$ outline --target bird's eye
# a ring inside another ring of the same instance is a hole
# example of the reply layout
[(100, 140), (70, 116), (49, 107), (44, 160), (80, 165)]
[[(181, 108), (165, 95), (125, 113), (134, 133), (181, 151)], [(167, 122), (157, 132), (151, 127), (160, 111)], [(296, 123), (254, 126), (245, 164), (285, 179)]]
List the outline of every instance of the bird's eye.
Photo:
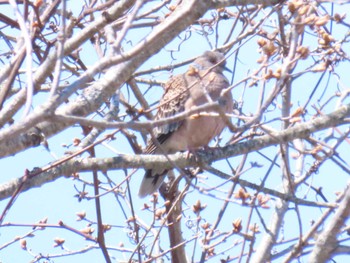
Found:
[(216, 58), (215, 57), (211, 57), (209, 60), (211, 63), (216, 64), (217, 62)]

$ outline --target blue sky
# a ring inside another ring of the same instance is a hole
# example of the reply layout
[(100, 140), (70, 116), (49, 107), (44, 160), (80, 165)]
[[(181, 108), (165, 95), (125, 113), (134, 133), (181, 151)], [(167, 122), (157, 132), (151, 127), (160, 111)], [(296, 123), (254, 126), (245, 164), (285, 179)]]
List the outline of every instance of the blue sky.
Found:
[[(5, 222), (30, 225), (48, 216), (48, 224), (56, 224), (60, 221), (77, 229), (84, 229), (88, 221), (76, 221), (76, 212), (86, 211), (88, 220), (96, 221), (94, 199), (79, 201), (74, 196), (84, 187), (81, 181), (63, 177), (53, 183), (49, 183), (21, 194), (5, 218)], [(22, 262), (30, 262), (36, 254), (60, 254), (66, 251), (53, 247), (55, 237), (60, 237), (66, 240), (64, 247), (69, 251), (79, 250), (88, 245), (96, 245), (69, 231), (52, 227), (43, 231), (37, 230), (32, 238), (26, 238), (28, 246), (32, 251), (21, 250), (18, 242), (0, 250), (0, 259), (1, 263)], [(117, 198), (112, 194), (107, 194), (101, 198), (104, 222), (113, 226), (105, 235), (109, 245), (119, 247), (122, 242), (127, 249), (133, 249), (134, 245), (127, 235), (129, 230), (125, 222), (130, 215), (129, 204), (125, 199)], [(176, 39), (158, 54), (141, 66), (139, 70), (181, 61), (198, 56), (211, 46), (194, 30), (190, 33), (181, 33), (182, 38), (190, 36), (189, 40), (182, 43), (182, 39)], [(222, 206), (222, 199), (226, 198), (227, 193), (232, 183), (227, 183), (214, 192), (214, 196), (206, 196), (195, 191), (188, 194), (184, 204), (183, 229), (185, 237), (190, 238), (197, 229), (190, 224), (197, 218), (190, 210), (194, 202), (198, 199), (208, 207), (203, 210), (202, 219), (211, 223), (215, 221)], [(2, 171), (0, 184), (22, 176), (25, 170), (43, 166), (55, 160), (52, 155), (40, 146), (0, 160)], [(324, 194), (331, 203), (336, 199), (335, 191), (342, 191), (348, 180), (348, 175), (329, 160), (309, 181), (316, 187), (322, 187)], [(337, 65), (334, 72), (326, 73), (310, 103), (321, 106), (333, 94), (339, 90), (349, 89), (350, 77), (348, 73), (349, 63), (345, 62)], [(260, 156), (260, 152), (272, 160), (279, 149), (275, 145), (255, 153), (249, 154), (245, 171), (241, 178), (258, 184), (269, 169), (270, 163)], [(256, 42), (257, 37), (241, 47), (233, 84), (234, 84), (261, 66), (256, 61), (260, 56)], [(319, 73), (308, 73), (293, 82), (292, 102), (293, 106), (291, 111), (300, 105), (305, 104), (320, 77)], [(243, 105), (243, 111), (245, 115), (255, 114), (257, 107), (259, 89), (255, 87), (247, 88), (243, 82), (232, 90), (234, 98)], [(58, 157), (62, 157), (67, 149), (73, 149), (72, 138), (83, 138), (80, 127), (76, 127), (64, 131), (49, 140), (50, 149)], [(232, 221), (238, 218), (246, 219), (250, 212), (250, 207), (240, 205), (239, 200), (232, 200), (228, 207), (221, 224), (220, 231), (231, 231)], [(146, 225), (152, 223), (152, 213), (141, 210), (144, 202), (149, 202), (149, 198), (141, 200), (136, 195), (144, 171), (140, 169), (132, 177), (130, 182), (134, 205), (138, 215)], [(73, 256), (53, 258), (51, 262), (103, 262), (103, 257), (99, 248), (91, 251)], [(32, 231), (32, 227), (19, 227), (2, 227), (0, 233), (0, 247), (14, 239)], [(285, 218), (283, 233), (279, 238), (286, 240), (295, 237), (297, 226), (295, 211), (291, 210)], [(312, 221), (317, 219), (322, 213), (321, 209), (300, 206), (304, 228), (308, 229)], [(118, 134), (115, 141), (108, 142), (108, 146), (121, 153), (132, 154), (132, 150), (125, 138)], [(281, 189), (281, 170), (275, 166), (269, 176), (265, 186), (275, 189)], [(88, 66), (94, 64), (99, 58), (87, 42), (80, 54)], [(308, 200), (321, 200), (306, 185), (298, 188), (297, 197), (307, 196)], [(187, 66), (168, 72), (160, 72), (147, 77), (156, 79), (166, 80), (173, 74), (184, 72)], [(161, 87), (153, 87), (144, 97), (151, 102), (156, 102), (161, 95)], [(135, 44), (149, 32), (145, 31), (140, 34), (138, 30), (131, 30), (126, 38)], [(95, 149), (98, 157), (113, 156), (117, 154), (102, 144)], [(209, 186), (221, 185), (224, 181), (204, 172), (205, 183)], [(125, 179), (125, 171), (108, 171), (107, 175), (117, 183)], [(275, 107), (270, 108), (262, 121), (269, 121), (279, 116), (277, 101)], [(117, 260), (128, 260), (130, 253), (111, 250), (111, 256)], [(230, 167), (225, 160), (214, 164), (213, 166), (231, 175)], [(272, 208), (259, 210), (267, 221), (273, 211), (274, 196), (268, 204)], [(304, 43), (312, 49), (315, 45), (312, 30), (308, 30), (309, 34), (305, 36)], [(334, 25), (332, 34), (336, 38), (342, 36), (348, 28)], [(298, 65), (295, 72), (302, 72), (314, 62), (310, 59)], [(347, 163), (348, 144), (344, 144), (337, 150)], [(79, 5), (72, 1), (68, 1), (69, 8), (77, 15), (80, 11)], [(350, 10), (348, 5), (335, 6), (334, 12), (345, 13)], [(229, 158), (230, 163), (235, 169), (243, 157)], [(221, 23), (222, 35), (232, 23), (232, 19)], [(336, 98), (323, 110), (327, 113), (332, 111), (336, 105)], [(222, 135), (222, 146), (232, 134), (226, 129)], [(80, 179), (92, 182), (92, 173), (83, 173)], [(237, 240), (233, 238), (222, 245), (221, 249), (231, 246)], [(326, 130), (313, 135), (316, 138), (322, 138), (330, 131)], [(166, 231), (163, 231), (162, 245), (165, 250), (167, 243)], [(252, 222), (259, 224), (262, 229), (258, 215), (253, 213)], [(280, 120), (268, 124), (276, 129), (280, 129)], [(238, 254), (241, 248), (233, 246), (229, 254)], [(274, 84), (272, 80), (266, 83), (267, 94)], [(311, 119), (314, 113), (310, 107), (305, 120)], [(44, 95), (35, 101), (35, 105), (39, 105), (46, 97)], [(4, 209), (8, 200), (0, 202), (0, 212)], [(169, 54), (169, 50), (175, 50), (180, 46), (179, 51), (173, 53), (174, 61)], [(232, 68), (234, 55), (228, 59), (228, 66)], [(121, 90), (126, 97), (129, 91), (125, 85)], [(252, 162), (258, 162), (262, 167), (249, 167)], [(215, 46), (215, 34), (209, 36), (211, 43)], [(104, 184), (108, 181), (101, 172), (99, 176)], [(0, 8), (10, 16), (10, 10), (1, 5)], [(88, 195), (93, 197), (93, 189), (87, 186)], [(306, 170), (312, 163), (312, 159), (307, 159)], [(143, 92), (149, 87), (145, 85), (139, 85)], [(224, 37), (219, 36), (219, 46), (223, 43)], [(344, 44), (344, 52), (349, 53), (349, 47)], [(190, 242), (186, 247), (191, 248), (195, 242)], [(326, 93), (319, 102), (318, 98), (322, 93)], [(280, 64), (276, 63), (272, 68), (276, 70)], [(131, 47), (127, 43), (123, 43), (126, 49)], [(231, 80), (231, 75), (227, 72), (227, 77)], [(197, 257), (201, 253), (197, 247)], [(259, 235), (256, 244), (261, 240)], [(154, 240), (149, 238), (149, 244)], [(217, 257), (211, 262), (217, 262)], [(210, 11), (206, 16), (211, 17)], [(199, 29), (195, 25), (192, 29)], [(129, 101), (136, 101), (133, 97)], [(292, 168), (296, 164), (292, 161)], [(270, 20), (276, 19), (273, 15)], [(250, 193), (255, 193), (249, 189)]]

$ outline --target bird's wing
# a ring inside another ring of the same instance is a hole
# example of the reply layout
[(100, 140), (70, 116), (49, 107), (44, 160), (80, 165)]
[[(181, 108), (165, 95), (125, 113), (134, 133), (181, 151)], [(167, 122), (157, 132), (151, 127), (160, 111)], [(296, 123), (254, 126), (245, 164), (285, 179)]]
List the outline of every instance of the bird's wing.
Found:
[[(165, 85), (165, 92), (163, 96), (160, 101), (158, 111), (154, 120), (158, 120), (173, 116), (184, 111), (185, 103), (189, 97), (190, 92), (189, 91), (188, 81), (189, 77), (186, 73), (172, 77)], [(163, 144), (171, 135), (174, 132), (180, 128), (184, 120), (180, 120), (182, 121), (173, 122), (154, 128), (153, 132), (159, 144)], [(157, 148), (157, 146), (152, 139), (150, 139), (145, 150), (145, 153), (150, 154), (154, 153)]]

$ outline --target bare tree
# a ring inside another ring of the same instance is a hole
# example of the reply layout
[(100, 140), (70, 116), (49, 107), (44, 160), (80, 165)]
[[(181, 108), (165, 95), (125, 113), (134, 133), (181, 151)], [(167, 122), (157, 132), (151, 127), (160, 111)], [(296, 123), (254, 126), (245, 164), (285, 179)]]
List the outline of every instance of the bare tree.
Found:
[[(155, 262), (291, 262), (295, 260), (322, 262), (332, 259), (337, 260), (350, 253), (348, 217), (350, 212), (349, 165), (349, 57), (349, 22), (345, 12), (350, 10), (348, 1), (344, 1), (212, 0), (149, 1), (145, 0), (95, 1), (9, 1), (0, 1), (1, 64), (0, 73), (0, 154), (4, 174), (0, 188), (1, 211), (0, 224), (0, 262), (20, 257), (31, 262), (58, 261)], [(185, 72), (191, 62), (208, 49), (223, 52), (231, 72), (227, 72), (235, 105), (230, 114), (220, 112), (220, 101), (214, 101), (168, 118), (154, 120), (157, 104), (163, 93), (162, 85), (173, 75)], [(224, 118), (228, 127), (209, 147), (168, 155), (147, 155), (142, 153), (153, 128), (169, 123), (206, 114), (210, 108)], [(145, 170), (157, 167), (171, 171), (159, 192), (142, 200), (136, 195)], [(31, 193), (45, 197), (31, 199)], [(33, 220), (31, 213), (42, 216)], [(24, 213), (28, 205), (32, 212)], [(39, 200), (47, 209), (39, 207)], [(65, 211), (58, 215), (54, 211)]]

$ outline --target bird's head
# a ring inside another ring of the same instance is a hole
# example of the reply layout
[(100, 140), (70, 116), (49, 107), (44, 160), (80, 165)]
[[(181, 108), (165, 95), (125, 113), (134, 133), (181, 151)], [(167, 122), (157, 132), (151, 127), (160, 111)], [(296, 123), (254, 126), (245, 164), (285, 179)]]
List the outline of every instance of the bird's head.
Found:
[(194, 67), (200, 70), (206, 70), (213, 67), (212, 71), (219, 72), (221, 73), (223, 70), (228, 69), (224, 66), (226, 66), (226, 61), (225, 56), (221, 53), (217, 51), (206, 51), (206, 52), (195, 60), (193, 64)]

